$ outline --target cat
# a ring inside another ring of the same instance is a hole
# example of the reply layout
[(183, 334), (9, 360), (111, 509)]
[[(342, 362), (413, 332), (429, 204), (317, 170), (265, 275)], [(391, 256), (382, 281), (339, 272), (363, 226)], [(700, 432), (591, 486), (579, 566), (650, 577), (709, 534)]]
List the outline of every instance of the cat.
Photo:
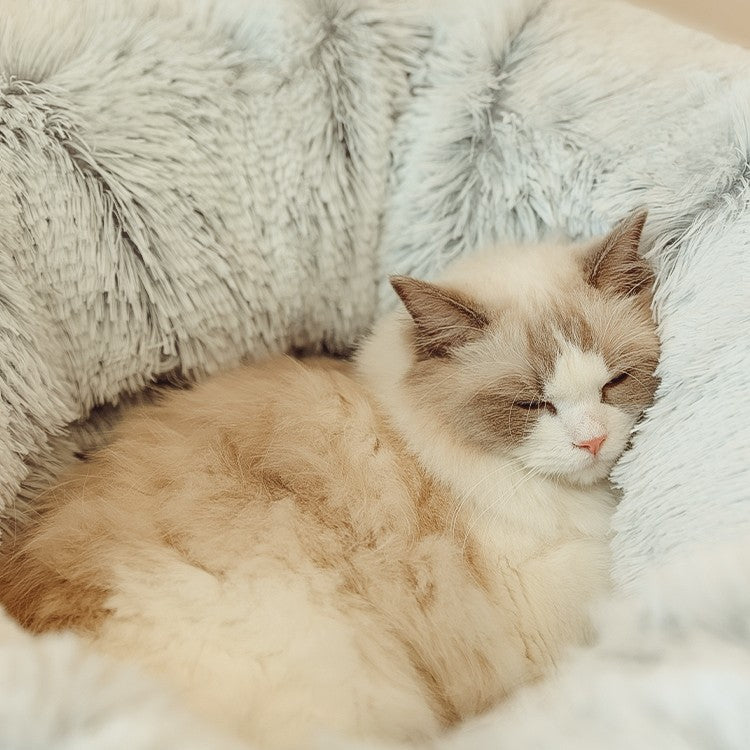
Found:
[(140, 665), (179, 691), (195, 710), (261, 747), (300, 748), (321, 732), (394, 741), (418, 741), (498, 703), (520, 686), (549, 674), (566, 648), (586, 643), (591, 634), (588, 607), (608, 590), (610, 518), (617, 499), (606, 478), (655, 392), (659, 343), (651, 311), (653, 274), (638, 250), (646, 213), (625, 219), (607, 238), (585, 245), (555, 244), (486, 250), (460, 260), (436, 283), (400, 276), (390, 279), (401, 307), (378, 323), (352, 362), (277, 358), (214, 377), (188, 390), (166, 393), (157, 405), (143, 406), (124, 417), (108, 447), (74, 468), (40, 499), (40, 518), (1, 549), (0, 600), (17, 621), (34, 632), (71, 628), (108, 655)]

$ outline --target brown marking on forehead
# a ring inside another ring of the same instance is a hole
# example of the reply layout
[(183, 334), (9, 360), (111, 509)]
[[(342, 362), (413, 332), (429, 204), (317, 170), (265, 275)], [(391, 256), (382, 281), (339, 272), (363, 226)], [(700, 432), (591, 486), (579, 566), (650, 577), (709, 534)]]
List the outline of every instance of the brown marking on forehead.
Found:
[(543, 390), (543, 384), (552, 376), (559, 353), (559, 346), (552, 333), (549, 321), (541, 319), (526, 324), (526, 344), (530, 369), (534, 374), (539, 391)]
[(578, 304), (568, 304), (555, 307), (551, 312), (551, 322), (555, 329), (563, 338), (583, 351), (588, 351), (593, 348), (595, 342), (593, 329), (588, 319), (587, 312)]
[(563, 300), (549, 305), (537, 311), (532, 319), (526, 323), (526, 342), (528, 349), (529, 364), (537, 378), (537, 384), (540, 391), (544, 391), (544, 385), (553, 375), (560, 352), (562, 339), (584, 351), (588, 351), (595, 348), (595, 335), (586, 310), (581, 304), (578, 296), (569, 301)]

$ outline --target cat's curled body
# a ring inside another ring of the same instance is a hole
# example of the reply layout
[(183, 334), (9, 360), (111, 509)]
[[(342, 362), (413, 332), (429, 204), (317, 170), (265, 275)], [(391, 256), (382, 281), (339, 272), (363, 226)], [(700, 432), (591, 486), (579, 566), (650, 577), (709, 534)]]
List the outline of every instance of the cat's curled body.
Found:
[(607, 588), (609, 519), (616, 500), (605, 479), (640, 413), (652, 398), (658, 345), (649, 309), (652, 276), (636, 250), (644, 216), (636, 216), (596, 246), (523, 248), (465, 260), (439, 286), (400, 277), (392, 281), (406, 308), (380, 322), (353, 366), (324, 360), (296, 361), (285, 357), (220, 375), (188, 391), (166, 394), (158, 405), (139, 408), (123, 421), (109, 446), (74, 469), (46, 495), (40, 520), (1, 551), (0, 600), (24, 625), (37, 631), (72, 627), (106, 653), (141, 665), (182, 692), (198, 711), (262, 746), (295, 748), (322, 730), (360, 737), (418, 739), (493, 705), (518, 686), (548, 672), (565, 647), (587, 639), (587, 606)]

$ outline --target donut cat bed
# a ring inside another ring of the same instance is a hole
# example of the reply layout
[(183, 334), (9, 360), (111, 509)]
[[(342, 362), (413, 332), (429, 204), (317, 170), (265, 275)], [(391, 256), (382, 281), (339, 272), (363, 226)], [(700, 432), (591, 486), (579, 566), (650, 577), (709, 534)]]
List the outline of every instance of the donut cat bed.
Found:
[[(196, 377), (265, 353), (296, 348), (346, 352), (392, 298), (381, 281), (389, 271), (432, 276), (449, 260), (485, 242), (536, 239), (552, 231), (581, 239), (601, 232), (637, 205), (651, 207), (645, 242), (658, 275), (656, 308), (663, 341), (660, 391), (614, 476), (624, 495), (615, 520), (614, 576), (620, 592), (601, 615), (600, 642), (561, 667), (560, 679), (525, 691), (495, 713), (437, 742), (448, 747), (634, 747), (741, 747), (750, 730), (750, 599), (743, 585), (750, 525), (749, 477), (750, 241), (750, 55), (626, 5), (592, 0), (472, 0), (466, 3), (384, 0), (139, 0), (125, 4), (110, 0), (7, 0), (0, 9), (0, 491), (6, 528), (24, 511), (33, 491), (77, 451), (97, 442), (117, 402), (158, 377)], [(67, 635), (32, 639), (5, 621), (0, 629), (0, 744), (4, 747), (236, 747), (185, 715), (154, 683), (103, 662)]]

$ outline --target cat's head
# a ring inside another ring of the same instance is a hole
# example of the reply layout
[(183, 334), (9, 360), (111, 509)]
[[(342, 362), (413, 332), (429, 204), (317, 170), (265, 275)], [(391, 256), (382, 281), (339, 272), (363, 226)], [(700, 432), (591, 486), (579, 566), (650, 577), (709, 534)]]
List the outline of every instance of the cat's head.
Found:
[(634, 425), (655, 394), (659, 343), (651, 311), (653, 274), (638, 250), (646, 215), (643, 211), (622, 222), (608, 237), (588, 246), (552, 245), (493, 250), (462, 260), (437, 284), (400, 276), (390, 279), (405, 308), (397, 322), (407, 362), (397, 385), (416, 415), (426, 416), (422, 423), (443, 431), (466, 449), (483, 454), (513, 456), (530, 471), (584, 485), (604, 478), (625, 448)]

